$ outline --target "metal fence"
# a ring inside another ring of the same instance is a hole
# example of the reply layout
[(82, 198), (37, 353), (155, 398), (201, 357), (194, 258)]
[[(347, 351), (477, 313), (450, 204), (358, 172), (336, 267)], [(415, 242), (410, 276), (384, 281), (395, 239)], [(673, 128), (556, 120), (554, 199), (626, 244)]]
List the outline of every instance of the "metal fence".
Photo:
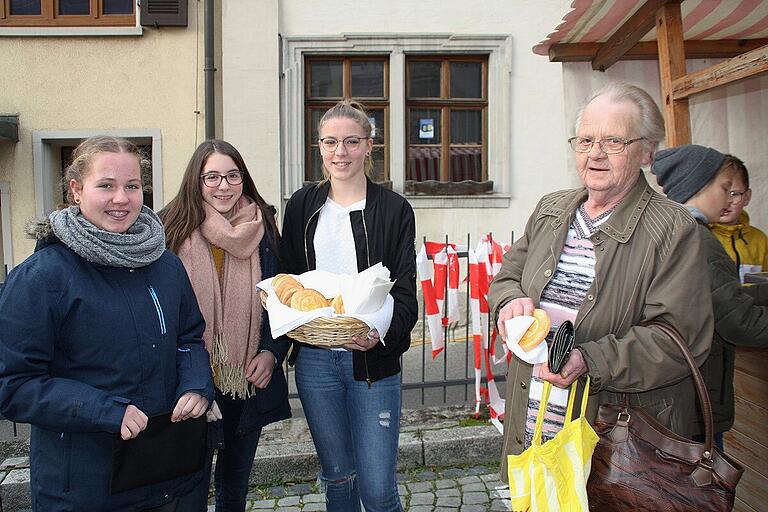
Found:
[[(411, 347), (401, 358), (402, 403), (404, 408), (419, 408), (428, 406), (474, 404), (475, 396), (474, 356), (472, 344), (470, 305), (469, 255), (467, 250), (458, 250), (457, 254), (461, 269), (459, 274), (468, 276), (460, 287), (459, 309), (463, 320), (452, 324), (443, 321), (444, 349), (436, 358), (432, 358), (429, 335), (427, 330), (426, 313), (423, 303), (423, 295), (421, 289), (416, 291), (419, 299), (420, 319), (413, 330)], [(289, 384), (289, 397), (294, 408), (300, 408), (293, 376), (293, 369), (286, 365), (285, 369)], [(496, 383), (503, 383), (506, 378), (506, 362), (493, 366)], [(446, 281), (440, 284), (445, 288), (443, 312), (445, 318), (449, 309), (448, 278), (446, 274)], [(471, 247), (472, 240), (469, 233), (466, 238), (466, 248)], [(487, 378), (483, 372), (481, 385), (487, 387)], [(443, 240), (446, 246), (449, 242), (447, 234)], [(493, 328), (489, 324), (489, 332)], [(425, 244), (427, 239), (422, 240)]]

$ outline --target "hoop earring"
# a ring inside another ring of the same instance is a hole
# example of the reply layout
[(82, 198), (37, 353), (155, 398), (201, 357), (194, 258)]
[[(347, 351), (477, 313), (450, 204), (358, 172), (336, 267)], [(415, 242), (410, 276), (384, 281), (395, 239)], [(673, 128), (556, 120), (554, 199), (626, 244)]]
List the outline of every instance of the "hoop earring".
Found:
[(366, 155), (367, 157), (371, 157), (371, 152), (367, 152)]

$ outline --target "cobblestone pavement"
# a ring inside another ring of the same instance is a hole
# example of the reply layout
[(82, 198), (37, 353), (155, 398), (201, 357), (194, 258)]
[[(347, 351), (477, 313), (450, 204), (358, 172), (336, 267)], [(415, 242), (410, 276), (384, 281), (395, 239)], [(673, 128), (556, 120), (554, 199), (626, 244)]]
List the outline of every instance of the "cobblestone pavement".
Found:
[[(468, 468), (444, 468), (416, 470), (398, 474), (398, 489), (404, 509), (410, 512), (478, 512), (511, 510), (508, 487), (499, 481), (497, 468), (481, 466)], [(326, 511), (324, 495), (319, 492), (314, 482), (307, 482), (270, 487), (257, 487), (252, 489), (248, 496), (247, 512), (274, 510), (287, 512), (310, 511)], [(213, 511), (215, 507), (209, 506), (209, 512)]]

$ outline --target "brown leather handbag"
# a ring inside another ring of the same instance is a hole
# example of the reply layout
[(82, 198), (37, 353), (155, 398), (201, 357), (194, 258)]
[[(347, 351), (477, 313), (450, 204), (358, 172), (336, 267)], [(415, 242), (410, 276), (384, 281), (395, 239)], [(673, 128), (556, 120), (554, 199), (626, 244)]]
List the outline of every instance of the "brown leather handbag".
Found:
[(733, 508), (736, 486), (744, 470), (735, 460), (713, 447), (713, 424), (710, 400), (702, 377), (684, 340), (674, 328), (664, 322), (652, 321), (643, 325), (657, 327), (672, 339), (682, 352), (692, 372), (704, 419), (705, 431), (705, 442), (701, 444), (680, 436), (661, 425), (656, 419), (641, 408), (630, 406), (626, 399), (624, 404), (604, 404), (600, 406), (594, 429), (600, 438), (593, 455), (591, 472), (587, 487), (590, 510), (603, 512), (618, 511), (729, 511)]

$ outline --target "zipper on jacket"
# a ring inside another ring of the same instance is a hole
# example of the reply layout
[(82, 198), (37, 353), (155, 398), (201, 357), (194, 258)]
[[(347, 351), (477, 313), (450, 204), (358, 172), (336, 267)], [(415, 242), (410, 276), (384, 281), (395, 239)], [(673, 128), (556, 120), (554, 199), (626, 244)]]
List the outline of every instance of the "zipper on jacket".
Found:
[(364, 362), (365, 371), (366, 375), (366, 381), (368, 385), (369, 390), (370, 389), (372, 385), (372, 381), (370, 377), (369, 372), (367, 357), (367, 352), (363, 352)]
[(160, 331), (162, 335), (167, 334), (166, 323), (165, 325), (164, 314), (160, 302), (154, 289), (151, 285), (148, 285), (148, 289), (151, 297), (155, 306), (158, 318), (160, 325)]
[(369, 245), (368, 238), (367, 226), (365, 220), (364, 210), (363, 209), (363, 213), (361, 216), (364, 229), (365, 242), (366, 246), (366, 250), (367, 264), (369, 268), (371, 266), (370, 257), (370, 249)]
[(311, 270), (309, 261), (308, 256), (308, 241), (307, 236), (308, 228), (311, 222), (313, 217), (318, 214), (324, 205), (321, 205), (308, 219), (306, 224), (304, 228), (304, 244), (305, 260), (307, 264), (307, 270)]
[(738, 276), (739, 274), (739, 279), (741, 283), (741, 258), (736, 246), (736, 238), (732, 233), (731, 238), (731, 242), (732, 248), (736, 257), (736, 262), (735, 260), (737, 271)]

